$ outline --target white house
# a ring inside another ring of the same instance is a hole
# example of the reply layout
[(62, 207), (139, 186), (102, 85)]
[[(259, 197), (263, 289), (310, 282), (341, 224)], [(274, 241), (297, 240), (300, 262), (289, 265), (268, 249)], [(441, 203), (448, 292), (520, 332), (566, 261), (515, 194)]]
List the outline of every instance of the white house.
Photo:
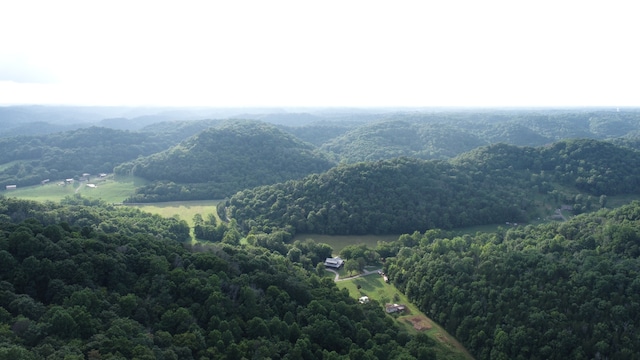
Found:
[(324, 265), (327, 267), (338, 269), (342, 267), (344, 264), (344, 260), (339, 257), (334, 257), (332, 258), (326, 258)]

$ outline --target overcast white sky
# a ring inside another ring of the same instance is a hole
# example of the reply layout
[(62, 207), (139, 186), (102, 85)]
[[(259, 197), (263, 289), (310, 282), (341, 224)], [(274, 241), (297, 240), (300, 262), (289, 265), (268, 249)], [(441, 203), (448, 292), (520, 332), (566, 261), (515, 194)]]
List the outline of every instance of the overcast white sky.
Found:
[(617, 106), (640, 106), (640, 25), (637, 1), (571, 1), (567, 0), (505, 1), (381, 1), (371, 0), (275, 1), (112, 1), (27, 1), (0, 0), (0, 104), (27, 104), (217, 106)]

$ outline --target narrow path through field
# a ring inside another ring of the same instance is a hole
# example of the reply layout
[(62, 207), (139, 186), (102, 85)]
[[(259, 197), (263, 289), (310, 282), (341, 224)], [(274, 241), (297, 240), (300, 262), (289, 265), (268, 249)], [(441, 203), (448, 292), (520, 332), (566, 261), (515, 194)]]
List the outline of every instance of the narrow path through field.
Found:
[(380, 271), (383, 269), (378, 269), (367, 271), (369, 270), (364, 270), (363, 273), (358, 274), (358, 275), (346, 277), (344, 278), (340, 278), (338, 272), (332, 269), (329, 269), (325, 268), (325, 270), (331, 272), (335, 274), (334, 281), (336, 282), (355, 279), (363, 276), (367, 276), (373, 274), (377, 274), (379, 270)]

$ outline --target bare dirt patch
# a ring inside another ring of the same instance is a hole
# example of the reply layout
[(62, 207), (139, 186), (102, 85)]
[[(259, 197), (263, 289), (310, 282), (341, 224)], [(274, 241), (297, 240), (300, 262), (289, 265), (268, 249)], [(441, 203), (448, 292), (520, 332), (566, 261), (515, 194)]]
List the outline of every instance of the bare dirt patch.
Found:
[(421, 316), (415, 316), (407, 318), (406, 317), (405, 321), (409, 322), (413, 327), (416, 331), (422, 331), (429, 330), (433, 327), (432, 326), (431, 322), (425, 317)]

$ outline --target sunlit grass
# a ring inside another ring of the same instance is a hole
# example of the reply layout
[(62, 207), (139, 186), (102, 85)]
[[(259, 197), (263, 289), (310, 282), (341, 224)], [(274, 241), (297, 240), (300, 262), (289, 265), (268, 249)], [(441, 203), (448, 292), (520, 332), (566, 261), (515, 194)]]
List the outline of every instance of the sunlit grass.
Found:
[(176, 217), (187, 222), (191, 228), (194, 226), (193, 217), (197, 214), (201, 214), (206, 221), (208, 214), (213, 214), (219, 223), (220, 220), (217, 214), (216, 207), (221, 200), (201, 200), (199, 201), (180, 201), (144, 204), (126, 205), (129, 206), (136, 207), (143, 211), (159, 215), (163, 217)]
[[(76, 182), (64, 185), (63, 180), (51, 181), (43, 185), (37, 185), (11, 190), (5, 190), (1, 192), (4, 196), (44, 202), (49, 201), (58, 202), (68, 196), (79, 194), (84, 197), (96, 199), (101, 199), (108, 203), (120, 203), (128, 197), (133, 194), (136, 187), (144, 185), (147, 182), (143, 179), (135, 177), (119, 177), (115, 178), (111, 176), (104, 179), (93, 178), (88, 182)], [(87, 183), (96, 185), (96, 187), (88, 187)]]

